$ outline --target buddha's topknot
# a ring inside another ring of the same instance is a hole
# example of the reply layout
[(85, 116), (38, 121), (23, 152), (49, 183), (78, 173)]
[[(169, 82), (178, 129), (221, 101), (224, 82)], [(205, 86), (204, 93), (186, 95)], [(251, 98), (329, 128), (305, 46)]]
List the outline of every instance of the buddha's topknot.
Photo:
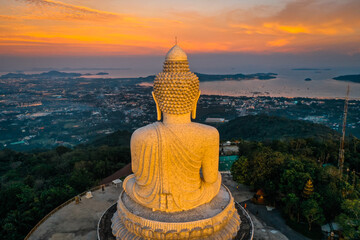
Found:
[(154, 82), (154, 94), (158, 102), (161, 112), (178, 115), (189, 113), (196, 98), (199, 92), (199, 81), (197, 76), (193, 73), (189, 71), (189, 65), (185, 53), (176, 44), (169, 52), (167, 55), (162, 72), (156, 75)]

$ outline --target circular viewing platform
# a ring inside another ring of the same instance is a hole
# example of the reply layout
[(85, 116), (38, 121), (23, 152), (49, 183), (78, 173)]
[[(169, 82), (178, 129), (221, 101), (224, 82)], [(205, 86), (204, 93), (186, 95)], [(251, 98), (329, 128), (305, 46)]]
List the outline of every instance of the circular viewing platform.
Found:
[[(55, 240), (89, 240), (87, 239), (111, 240), (115, 239), (111, 230), (111, 218), (116, 210), (116, 204), (122, 189), (121, 184), (115, 185), (112, 184), (105, 187), (103, 191), (100, 186), (92, 190), (92, 198), (86, 198), (85, 195), (81, 197), (81, 200), (77, 205), (74, 199), (70, 200), (54, 210), (50, 213), (36, 226), (34, 228), (24, 240), (40, 240), (44, 239)], [(235, 239), (240, 239), (245, 240), (252, 239), (254, 228), (249, 215), (239, 204), (235, 204), (237, 210), (242, 222), (240, 226), (240, 229)]]
[(100, 186), (92, 190), (92, 198), (86, 198), (85, 195), (81, 196), (81, 200), (77, 205), (74, 199), (69, 201), (55, 209), (44, 218), (40, 224), (34, 227), (34, 228), (24, 240), (83, 240), (97, 239), (97, 229), (99, 220), (107, 209), (116, 203), (122, 190), (121, 184), (116, 185), (112, 184), (105, 187), (103, 192)]

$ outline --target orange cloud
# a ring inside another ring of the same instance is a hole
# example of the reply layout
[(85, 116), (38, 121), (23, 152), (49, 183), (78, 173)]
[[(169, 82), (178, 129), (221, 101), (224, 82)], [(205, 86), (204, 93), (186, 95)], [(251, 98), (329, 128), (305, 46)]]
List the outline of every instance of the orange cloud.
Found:
[(276, 40), (275, 40), (267, 42), (268, 45), (274, 47), (281, 47), (289, 44), (289, 40), (287, 39), (278, 39)]
[[(187, 51), (194, 52), (281, 52), (330, 51), (357, 52), (360, 35), (360, 1), (354, 0), (335, 2), (331, 5), (322, 1), (315, 0), (311, 1), (295, 0), (275, 11), (273, 7), (262, 6), (252, 9), (224, 9), (216, 13), (206, 14), (194, 11), (173, 10), (154, 12), (147, 12), (143, 14), (112, 10), (105, 11), (70, 3), (52, 0), (18, 0), (19, 5), (8, 10), (0, 10), (0, 54), (35, 54), (78, 55), (149, 54), (163, 53), (172, 44), (175, 36), (179, 37), (180, 43)], [(96, 0), (91, 3), (96, 7)], [(77, 3), (88, 1), (73, 1)]]
[(48, 0), (21, 0), (28, 3), (35, 4), (38, 6), (45, 6), (61, 8), (79, 14), (91, 14), (96, 15), (102, 17), (113, 17), (118, 15), (110, 12), (102, 11), (101, 11), (94, 9), (93, 9), (86, 7), (69, 4), (58, 1)]
[(13, 16), (5, 15), (0, 15), (0, 20), (11, 21), (17, 20), (18, 18)]
[(262, 25), (266, 28), (270, 28), (282, 31), (293, 34), (304, 33), (310, 33), (310, 30), (306, 27), (300, 24), (295, 26), (283, 25), (281, 25), (277, 23), (265, 23)]

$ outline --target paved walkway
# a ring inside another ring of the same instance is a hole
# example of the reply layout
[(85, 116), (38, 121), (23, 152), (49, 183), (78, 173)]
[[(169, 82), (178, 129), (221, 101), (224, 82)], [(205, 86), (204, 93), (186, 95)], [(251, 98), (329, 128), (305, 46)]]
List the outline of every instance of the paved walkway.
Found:
[(286, 223), (282, 216), (281, 215), (280, 211), (276, 209), (274, 209), (270, 211), (267, 210), (266, 206), (253, 204), (250, 200), (243, 202), (242, 205), (247, 204), (247, 210), (250, 212), (254, 215), (255, 213), (256, 217), (256, 218), (261, 219), (262, 223), (263, 224), (264, 224), (268, 227), (273, 228), (279, 231), (283, 234), (289, 239), (294, 240), (304, 240), (309, 239), (304, 236), (290, 228)]
[(117, 187), (111, 185), (106, 187), (104, 192), (100, 189), (96, 191), (92, 192), (93, 198), (87, 199), (83, 196), (79, 204), (72, 202), (56, 212), (42, 224), (38, 228), (30, 237), (29, 240), (92, 240), (97, 239), (97, 224), (103, 213), (112, 205), (116, 202), (122, 189), (121, 184)]
[(254, 239), (257, 240), (287, 240), (288, 238), (280, 232), (277, 230), (273, 228), (268, 226), (262, 221), (255, 217), (253, 214), (249, 213), (253, 221), (254, 225)]

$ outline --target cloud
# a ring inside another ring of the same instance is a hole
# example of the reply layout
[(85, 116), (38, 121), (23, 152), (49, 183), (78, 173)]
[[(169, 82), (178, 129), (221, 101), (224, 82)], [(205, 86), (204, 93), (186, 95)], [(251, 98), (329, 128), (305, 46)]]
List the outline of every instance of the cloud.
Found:
[[(20, 6), (18, 11), (12, 16), (0, 15), (3, 24), (0, 23), (0, 36), (12, 35), (17, 36), (15, 44), (21, 44), (21, 40), (27, 41), (30, 39), (47, 43), (41, 46), (42, 52), (46, 52), (46, 48), (56, 44), (67, 47), (66, 53), (85, 53), (87, 48), (96, 54), (107, 54), (111, 53), (110, 46), (114, 48), (114, 52), (131, 54), (143, 51), (149, 52), (164, 52), (173, 42), (174, 37), (178, 36), (182, 46), (190, 52), (292, 52), (333, 51), (351, 53), (359, 51), (360, 33), (360, 0), (335, 1), (331, 0), (294, 0), (283, 5), (263, 5), (254, 7), (250, 9), (220, 9), (216, 12), (208, 13), (182, 9), (164, 9), (161, 13), (149, 12), (145, 14), (130, 12), (114, 12), (120, 10), (93, 0), (92, 5), (100, 4), (111, 11), (104, 11), (75, 4), (70, 4), (55, 0), (16, 0), (27, 3)], [(32, 49), (28, 46), (23, 48), (16, 49), (17, 52), (24, 51), (28, 52)], [(39, 47), (35, 48), (33, 52), (40, 51)], [(23, 22), (12, 21), (18, 18)], [(84, 0), (75, 2), (88, 2)], [(5, 44), (10, 44), (8, 39)]]
[(79, 6), (71, 4), (64, 3), (59, 1), (47, 0), (17, 0), (19, 1), (23, 1), (29, 4), (34, 4), (38, 6), (51, 7), (65, 10), (73, 14), (79, 15), (96, 15), (96, 16), (105, 18), (118, 17), (122, 15), (120, 15), (115, 13), (104, 11), (102, 11), (82, 6)]
[(277, 47), (281, 47), (289, 44), (289, 40), (287, 39), (279, 39), (275, 40), (267, 42), (268, 45), (270, 46)]
[(8, 20), (9, 21), (18, 20), (19, 18), (14, 16), (6, 15), (0, 15), (0, 20)]
[(97, 23), (102, 22), (103, 26), (112, 26), (125, 27), (150, 28), (158, 24), (179, 24), (180, 22), (175, 20), (165, 19), (157, 17), (143, 17), (129, 13), (123, 13), (104, 11), (88, 7), (65, 3), (60, 1), (48, 0), (18, 0), (16, 1), (24, 2), (33, 7), (31, 13), (22, 17), (23, 19), (30, 20), (55, 20), (73, 22), (78, 20), (80, 21), (93, 22)]
[(252, 8), (247, 11), (243, 9), (235, 9), (223, 14), (223, 18), (227, 18), (227, 27), (244, 39), (254, 39), (254, 45), (257, 41), (260, 51), (289, 51), (293, 52), (330, 51), (349, 53), (354, 52), (359, 47), (355, 47), (360, 41), (360, 18), (358, 13), (360, 12), (360, 1), (356, 0), (333, 1), (329, 0), (296, 0), (288, 3), (276, 11), (261, 12), (252, 13)]
[(294, 34), (303, 33), (310, 33), (310, 31), (308, 27), (301, 25), (303, 24), (291, 25), (293, 26), (287, 25), (281, 25), (277, 23), (271, 23), (267, 22), (263, 24), (263, 27), (267, 28), (274, 29), (288, 33)]

